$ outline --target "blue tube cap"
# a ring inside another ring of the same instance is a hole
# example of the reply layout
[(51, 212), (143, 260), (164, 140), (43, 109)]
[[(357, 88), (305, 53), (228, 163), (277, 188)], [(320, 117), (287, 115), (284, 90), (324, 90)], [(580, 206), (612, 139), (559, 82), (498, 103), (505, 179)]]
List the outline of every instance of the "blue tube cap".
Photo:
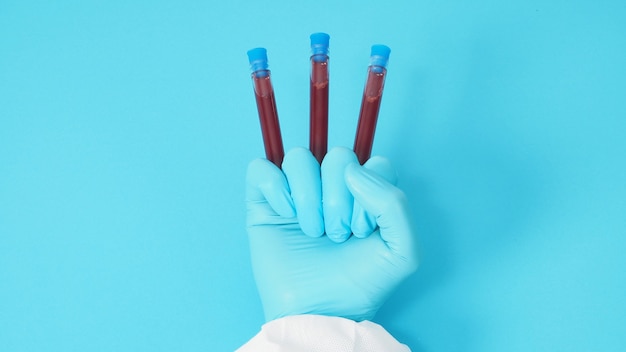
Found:
[(310, 38), (311, 40), (311, 46), (315, 46), (319, 45), (327, 47), (329, 46), (329, 40), (330, 36), (329, 35), (325, 33), (319, 32), (320, 33), (315, 33), (311, 34)]
[(248, 51), (247, 53), (252, 71), (255, 72), (261, 70), (268, 70), (267, 50), (264, 48), (258, 47), (260, 48), (255, 48)]
[(371, 49), (371, 58), (370, 65), (386, 67), (390, 54), (391, 49), (387, 46), (378, 44), (379, 45), (373, 45)]
[(322, 54), (326, 55), (328, 54), (329, 40), (330, 36), (325, 33), (320, 32), (318, 33), (314, 33), (310, 35), (311, 43), (312, 55)]

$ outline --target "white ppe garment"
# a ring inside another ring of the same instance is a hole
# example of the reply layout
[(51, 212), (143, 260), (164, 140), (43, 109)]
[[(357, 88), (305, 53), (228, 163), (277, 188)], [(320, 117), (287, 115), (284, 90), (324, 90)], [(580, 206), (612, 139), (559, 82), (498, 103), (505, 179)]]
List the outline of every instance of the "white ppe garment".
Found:
[(368, 321), (356, 322), (345, 318), (315, 315), (295, 315), (277, 319), (264, 324), (260, 332), (243, 346), (239, 348), (236, 352), (341, 352), (411, 352), (406, 345), (400, 343), (387, 332), (381, 325)]

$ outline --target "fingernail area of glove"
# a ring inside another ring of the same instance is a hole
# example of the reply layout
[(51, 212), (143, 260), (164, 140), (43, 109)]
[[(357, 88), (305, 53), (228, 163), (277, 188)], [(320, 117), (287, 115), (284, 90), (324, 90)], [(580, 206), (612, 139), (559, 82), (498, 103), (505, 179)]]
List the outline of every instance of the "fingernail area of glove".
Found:
[(332, 241), (336, 243), (342, 243), (346, 241), (350, 236), (350, 234), (340, 233), (342, 234), (327, 234), (327, 237)]
[[(323, 222), (313, 221), (313, 219), (299, 219), (300, 225), (302, 230), (307, 236), (312, 237), (319, 237), (323, 235), (324, 231), (324, 226)], [(320, 214), (320, 218), (322, 218), (321, 216)]]

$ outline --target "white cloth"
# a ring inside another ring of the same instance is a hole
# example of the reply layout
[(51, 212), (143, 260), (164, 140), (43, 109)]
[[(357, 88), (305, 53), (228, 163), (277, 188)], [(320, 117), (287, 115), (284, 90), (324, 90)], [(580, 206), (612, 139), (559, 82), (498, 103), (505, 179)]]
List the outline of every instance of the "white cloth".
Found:
[(264, 324), (260, 332), (243, 346), (239, 348), (236, 352), (326, 352), (411, 352), (406, 345), (400, 343), (394, 338), (381, 326), (375, 323), (368, 321), (357, 322), (344, 318), (314, 315), (297, 315), (277, 319)]

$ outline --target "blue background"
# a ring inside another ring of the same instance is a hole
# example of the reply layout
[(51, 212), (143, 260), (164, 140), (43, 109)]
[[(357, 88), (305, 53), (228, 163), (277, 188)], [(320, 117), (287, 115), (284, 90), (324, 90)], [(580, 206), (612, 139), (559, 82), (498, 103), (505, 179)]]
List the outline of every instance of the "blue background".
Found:
[(623, 1), (310, 1), (237, 1), (213, 3), (206, 1), (41, 1), (0, 1), (0, 351), (225, 351), (235, 349), (256, 333), (264, 320), (251, 273), (245, 225), (243, 176), (249, 160), (264, 155), (246, 56), (247, 49), (264, 45), (268, 50), (286, 149), (308, 144), (308, 34), (323, 30), (331, 35), (330, 145), (352, 146), (370, 45), (381, 42), (393, 48), (373, 153), (393, 160), (419, 226), (423, 261), (419, 272), (400, 287), (375, 319), (416, 351), (622, 351), (626, 349), (626, 96), (626, 6)]

